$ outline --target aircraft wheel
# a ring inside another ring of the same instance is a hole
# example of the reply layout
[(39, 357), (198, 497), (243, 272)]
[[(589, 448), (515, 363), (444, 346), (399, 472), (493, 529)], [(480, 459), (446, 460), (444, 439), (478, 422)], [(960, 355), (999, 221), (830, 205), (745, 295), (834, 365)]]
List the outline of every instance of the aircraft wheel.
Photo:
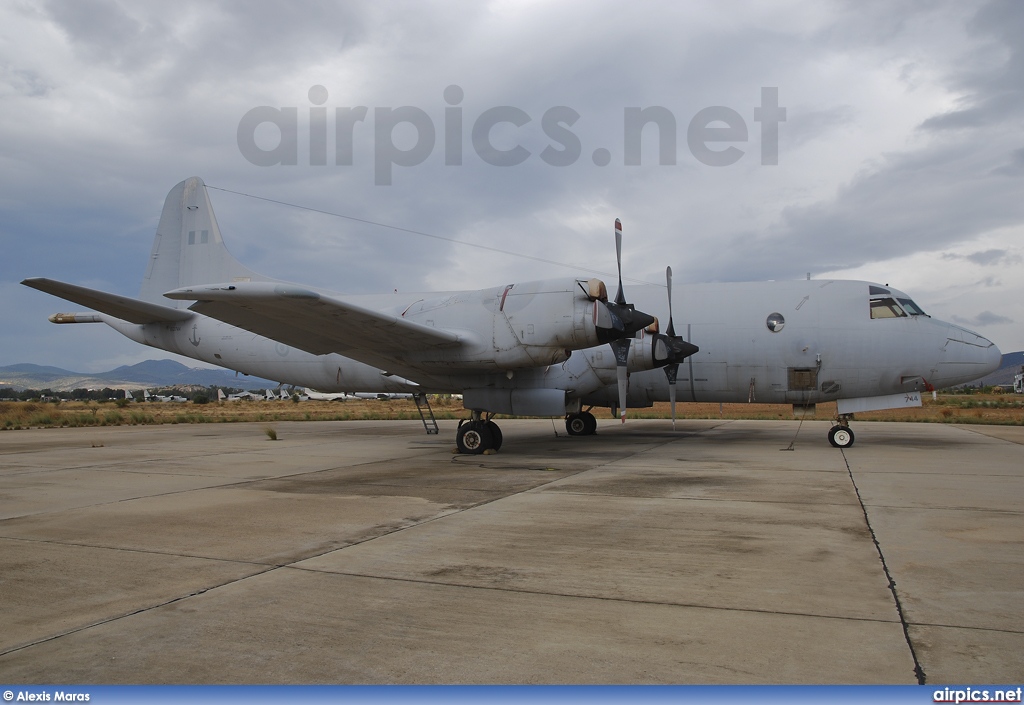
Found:
[(584, 435), (592, 435), (596, 433), (597, 423), (596, 417), (591, 412), (582, 412), (580, 415), (582, 416), (585, 422), (585, 428)]
[(491, 443), (490, 447), (495, 451), (499, 451), (503, 441), (502, 433), (498, 425), (495, 422), (488, 420), (485, 425), (486, 430), (490, 432), (491, 438)]
[(487, 428), (485, 424), (471, 422), (461, 425), (457, 431), (457, 446), (460, 452), (464, 454), (481, 454), (487, 449), (493, 447), (493, 438), (490, 429)]
[(566, 429), (569, 435), (576, 436), (587, 435), (588, 424), (584, 413), (574, 413), (567, 416), (565, 421)]
[(855, 437), (853, 431), (848, 427), (837, 425), (831, 428), (828, 433), (828, 439), (831, 445), (838, 448), (847, 448), (853, 445)]

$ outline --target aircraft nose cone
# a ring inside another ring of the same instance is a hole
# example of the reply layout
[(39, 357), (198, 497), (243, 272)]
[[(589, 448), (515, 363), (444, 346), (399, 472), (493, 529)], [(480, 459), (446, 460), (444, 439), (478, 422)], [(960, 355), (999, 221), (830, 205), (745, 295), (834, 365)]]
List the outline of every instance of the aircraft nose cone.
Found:
[(971, 352), (971, 361), (983, 369), (978, 376), (985, 376), (997, 370), (1001, 365), (1001, 351), (993, 342), (982, 336), (966, 329), (958, 328), (961, 338), (965, 344), (965, 348)]
[(978, 334), (954, 324), (940, 322), (938, 331), (940, 338), (940, 355), (932, 382), (939, 388), (976, 381), (996, 371), (1001, 366), (1002, 356), (1000, 350), (994, 343)]
[[(985, 375), (993, 372), (1001, 366), (1001, 361), (1002, 355), (1000, 350), (995, 344), (988, 341), (990, 346), (984, 349), (983, 360), (986, 370)], [(988, 340), (983, 338), (981, 340)]]

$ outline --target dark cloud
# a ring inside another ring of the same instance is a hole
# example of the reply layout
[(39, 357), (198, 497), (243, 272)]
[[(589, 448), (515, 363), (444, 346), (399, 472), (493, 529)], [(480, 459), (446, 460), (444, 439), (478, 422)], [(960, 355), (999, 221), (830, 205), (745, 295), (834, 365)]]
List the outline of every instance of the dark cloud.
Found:
[(992, 325), (1001, 325), (1014, 323), (1013, 319), (986, 310), (971, 318), (965, 318), (954, 314), (952, 318), (955, 322), (967, 325), (980, 327)]
[[(713, 276), (724, 278), (797, 278), (807, 271), (818, 272), (839, 270), (927, 251), (970, 239), (989, 231), (1024, 221), (1024, 203), (984, 180), (991, 157), (962, 146), (888, 155), (873, 169), (862, 172), (831, 201), (782, 208), (779, 222), (767, 231), (734, 234), (730, 247), (715, 254), (712, 263)], [(737, 262), (734, 253), (738, 251), (746, 254), (743, 262)]]
[(919, 129), (927, 131), (938, 131), (987, 127), (1009, 120), (1017, 121), (1024, 105), (1024, 47), (1019, 39), (1024, 35), (1024, 4), (1011, 0), (994, 0), (981, 7), (967, 27), (981, 40), (980, 46), (969, 56), (964, 58), (962, 66), (950, 79), (951, 88), (961, 93), (961, 108), (924, 120)]
[(162, 3), (121, 3), (114, 0), (50, 0), (44, 7), (49, 20), (64, 33), (73, 50), (86, 61), (133, 75), (152, 72), (152, 80), (183, 83), (218, 83), (247, 80), (271, 68), (276, 72), (351, 48), (365, 37), (372, 6), (357, 2), (343, 4), (315, 2), (289, 7), (265, 0), (244, 3), (183, 0), (174, 4), (173, 11)]
[(5, 64), (1, 64), (0, 69), (0, 76), (3, 76), (3, 82), (20, 94), (31, 97), (44, 97), (52, 90), (52, 86), (41, 76), (36, 72)]
[(961, 255), (950, 253), (943, 253), (942, 258), (946, 260), (966, 260), (982, 266), (1010, 265), (1020, 263), (1023, 259), (1018, 255), (1010, 254), (1008, 250), (1004, 249), (990, 249), (983, 251), (977, 252), (967, 255)]
[(1024, 148), (1019, 148), (1012, 151), (1010, 155), (1009, 163), (1003, 165), (992, 170), (993, 175), (1013, 176), (1011, 177), (1024, 176)]
[[(927, 118), (918, 129), (934, 137), (919, 146), (874, 156), (831, 200), (780, 206), (780, 218), (768, 230), (722, 233), (729, 246), (700, 259), (705, 276), (726, 280), (800, 277), (804, 272), (836, 271), (928, 251), (971, 240), (990, 231), (1024, 222), (1024, 205), (1012, 184), (995, 182), (993, 178), (1024, 173), (1024, 155), (1019, 148), (1019, 117), (1024, 107), (1024, 48), (1019, 39), (1024, 31), (1024, 3), (996, 1), (984, 5), (969, 22), (975, 43), (962, 63), (942, 79), (950, 91), (961, 94), (962, 109)], [(919, 9), (900, 4), (873, 38), (863, 37), (864, 27), (854, 18), (851, 26), (831, 25), (827, 33), (839, 45), (849, 45), (845, 37), (859, 36), (861, 42), (888, 41), (906, 31)], [(812, 131), (815, 123), (840, 125), (857, 117), (852, 111), (839, 111), (827, 119), (793, 116), (792, 122)], [(966, 259), (984, 265), (1016, 261), (1004, 252), (974, 254)], [(734, 252), (744, 252), (744, 260), (737, 263)], [(822, 132), (825, 142), (836, 137)]]

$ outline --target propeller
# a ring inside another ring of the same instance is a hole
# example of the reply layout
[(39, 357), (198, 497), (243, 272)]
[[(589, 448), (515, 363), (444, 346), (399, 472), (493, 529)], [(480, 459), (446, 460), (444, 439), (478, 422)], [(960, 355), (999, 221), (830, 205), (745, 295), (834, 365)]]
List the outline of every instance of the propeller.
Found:
[(625, 423), (626, 418), (628, 383), (628, 361), (631, 337), (637, 330), (655, 324), (654, 318), (635, 310), (634, 306), (626, 302), (623, 289), (621, 269), (622, 229), (621, 221), (617, 218), (615, 222), (615, 237), (618, 280), (618, 288), (614, 303), (607, 305), (614, 321), (617, 317), (622, 322), (621, 335), (609, 341), (616, 360), (616, 371), (619, 402), (618, 406), (621, 422)]
[[(671, 362), (665, 366), (664, 370), (668, 380), (672, 423), (673, 431), (676, 427), (676, 389), (678, 369), (678, 363)], [(668, 300), (669, 316), (669, 320), (666, 335), (670, 338), (674, 338), (675, 334), (672, 309), (672, 271), (670, 266), (666, 266), (666, 279)]]
[(623, 289), (621, 269), (622, 224), (620, 219), (616, 218), (615, 223), (615, 237), (618, 280), (618, 287), (615, 299), (615, 303), (621, 306), (626, 305)]
[[(627, 367), (630, 344), (630, 338), (626, 337), (610, 342), (616, 361), (616, 368), (619, 402), (620, 421), (624, 424), (626, 419), (628, 384), (628, 371)], [(615, 223), (615, 238), (618, 280), (618, 285), (615, 303), (618, 307), (627, 306), (624, 294), (622, 281), (621, 266), (622, 228), (620, 219), (616, 218)]]
[(657, 342), (655, 357), (659, 365), (665, 365), (670, 387), (670, 399), (672, 403), (673, 425), (675, 420), (675, 388), (678, 366), (685, 358), (697, 352), (698, 348), (675, 335), (672, 317), (671, 284), (671, 268), (666, 271), (669, 294), (669, 326), (666, 335), (657, 333), (657, 318), (637, 310), (633, 304), (627, 303), (623, 290), (621, 261), (622, 243), (622, 225), (620, 219), (615, 219), (615, 234), (618, 286), (614, 302), (608, 302), (603, 283), (598, 282), (598, 291), (590, 295), (595, 302), (595, 319), (598, 341), (609, 344), (615, 356), (618, 393), (618, 409), (622, 423), (625, 423), (628, 388), (628, 364), (632, 337), (641, 330), (646, 328)]
[(688, 357), (699, 351), (698, 347), (684, 340), (675, 334), (672, 307), (672, 271), (670, 265), (666, 270), (666, 280), (668, 299), (669, 321), (664, 340), (667, 350), (667, 362), (664, 367), (669, 386), (669, 395), (673, 428), (675, 430), (676, 414), (676, 385), (679, 364)]

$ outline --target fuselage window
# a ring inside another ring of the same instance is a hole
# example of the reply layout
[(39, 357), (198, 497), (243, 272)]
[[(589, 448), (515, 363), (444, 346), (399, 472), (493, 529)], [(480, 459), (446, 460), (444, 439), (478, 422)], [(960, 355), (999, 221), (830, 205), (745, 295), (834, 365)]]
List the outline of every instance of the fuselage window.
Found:
[(925, 312), (910, 299), (906, 298), (897, 299), (907, 313), (908, 313), (912, 316), (917, 316), (919, 315), (926, 316)]
[(891, 318), (907, 317), (907, 315), (894, 298), (876, 298), (870, 300), (870, 315), (872, 319)]

